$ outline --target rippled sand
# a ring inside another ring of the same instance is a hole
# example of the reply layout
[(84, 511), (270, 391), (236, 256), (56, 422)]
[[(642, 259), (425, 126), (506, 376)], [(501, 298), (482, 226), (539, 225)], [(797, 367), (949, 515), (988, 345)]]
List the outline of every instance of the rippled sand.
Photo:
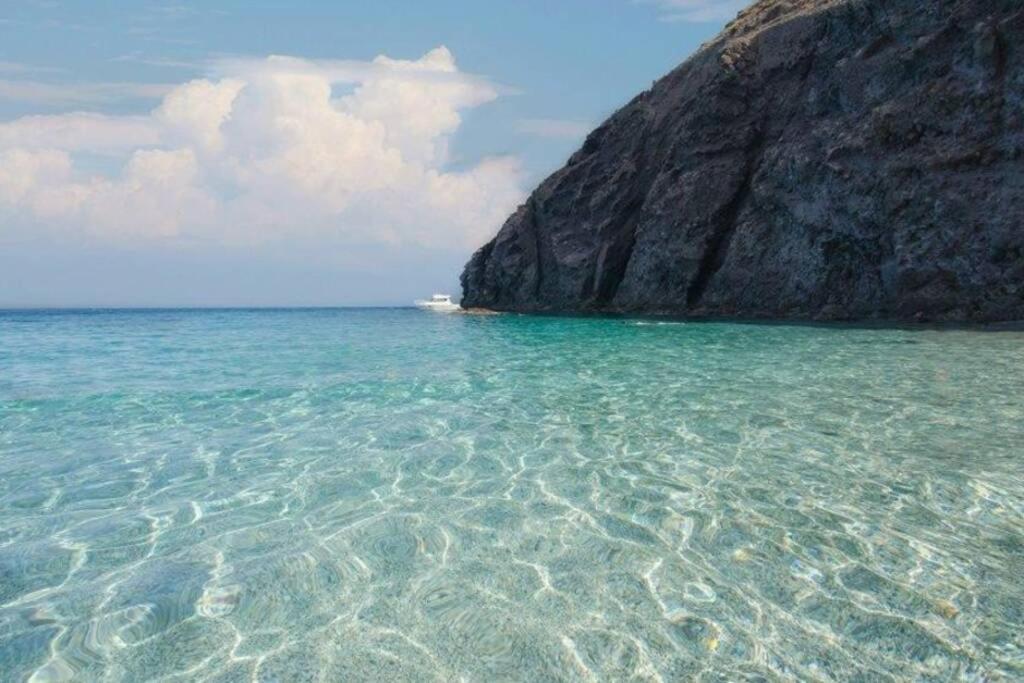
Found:
[(1024, 673), (1024, 333), (705, 324), (659, 325), (619, 320), (442, 316), (410, 311), (153, 312), (149, 313), (0, 313), (0, 680), (358, 681), (633, 680), (1020, 680)]

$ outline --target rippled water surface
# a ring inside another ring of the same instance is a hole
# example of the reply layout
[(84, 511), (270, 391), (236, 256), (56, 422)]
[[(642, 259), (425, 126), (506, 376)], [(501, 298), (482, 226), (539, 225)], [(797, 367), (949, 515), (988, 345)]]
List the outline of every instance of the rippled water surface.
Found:
[(420, 681), (755, 680), (1021, 680), (1024, 670), (1024, 333), (656, 323), (623, 320), (445, 316), (406, 310), (0, 313), (0, 680)]

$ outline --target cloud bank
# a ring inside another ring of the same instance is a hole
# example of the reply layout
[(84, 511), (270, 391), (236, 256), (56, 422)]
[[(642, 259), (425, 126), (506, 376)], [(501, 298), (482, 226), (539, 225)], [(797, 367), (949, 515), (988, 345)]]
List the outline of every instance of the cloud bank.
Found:
[(509, 157), (484, 159), (467, 168), (452, 169), (448, 144), (462, 123), (462, 113), (498, 98), (500, 90), (488, 81), (459, 71), (449, 50), (439, 46), (416, 61), (379, 57), (370, 62), (305, 60), (291, 57), (223, 60), (212, 65), (209, 77), (173, 86), (148, 115), (126, 116), (84, 113), (24, 117), (0, 125), (0, 235), (12, 229), (81, 234), (100, 240), (240, 244), (306, 237), (329, 237), (355, 244), (409, 244), (461, 249), (476, 245), (493, 233), (522, 197), (519, 162)]

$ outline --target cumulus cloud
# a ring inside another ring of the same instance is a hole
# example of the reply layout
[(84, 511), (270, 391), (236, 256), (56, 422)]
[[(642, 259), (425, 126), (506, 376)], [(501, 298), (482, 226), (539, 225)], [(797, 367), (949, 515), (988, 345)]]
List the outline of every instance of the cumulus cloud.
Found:
[(155, 146), (161, 144), (162, 132), (159, 125), (149, 117), (112, 117), (90, 113), (73, 113), (63, 115), (41, 116), (28, 116), (0, 125), (0, 149), (50, 149), (104, 153), (129, 151), (141, 147)]
[(174, 86), (147, 116), (113, 116), (96, 113), (31, 116), (0, 124), (0, 216), (6, 224), (30, 225), (39, 230), (77, 231), (112, 240), (172, 239), (184, 242), (253, 243), (307, 236), (328, 236), (355, 244), (410, 244), (462, 248), (475, 245), (491, 234), (521, 199), (521, 171), (515, 158), (491, 158), (453, 171), (448, 144), (461, 125), (463, 112), (496, 99), (501, 91), (487, 80), (460, 72), (450, 51), (441, 46), (415, 61), (380, 57), (370, 62), (306, 60), (292, 57), (224, 60), (213, 64), (209, 77)]
[(742, 8), (750, 4), (750, 0), (640, 0), (645, 2), (659, 5), (663, 11), (662, 20), (667, 21), (694, 22), (714, 22), (732, 20)]
[(41, 188), (65, 184), (71, 176), (71, 158), (66, 152), (54, 150), (30, 151), (16, 148), (0, 152), (0, 203), (15, 205), (23, 202), (32, 195), (37, 195)]

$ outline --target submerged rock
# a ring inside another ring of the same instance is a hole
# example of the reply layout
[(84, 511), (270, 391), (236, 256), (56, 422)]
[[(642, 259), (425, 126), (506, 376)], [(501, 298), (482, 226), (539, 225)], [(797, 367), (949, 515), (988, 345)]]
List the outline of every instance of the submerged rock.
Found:
[(600, 312), (785, 318), (986, 321), (1024, 319), (1024, 7), (1019, 0), (760, 0), (746, 10), (715, 39), (592, 132), (566, 166), (549, 177), (509, 219), (495, 238), (476, 252), (462, 274), (463, 306), (519, 311)]

